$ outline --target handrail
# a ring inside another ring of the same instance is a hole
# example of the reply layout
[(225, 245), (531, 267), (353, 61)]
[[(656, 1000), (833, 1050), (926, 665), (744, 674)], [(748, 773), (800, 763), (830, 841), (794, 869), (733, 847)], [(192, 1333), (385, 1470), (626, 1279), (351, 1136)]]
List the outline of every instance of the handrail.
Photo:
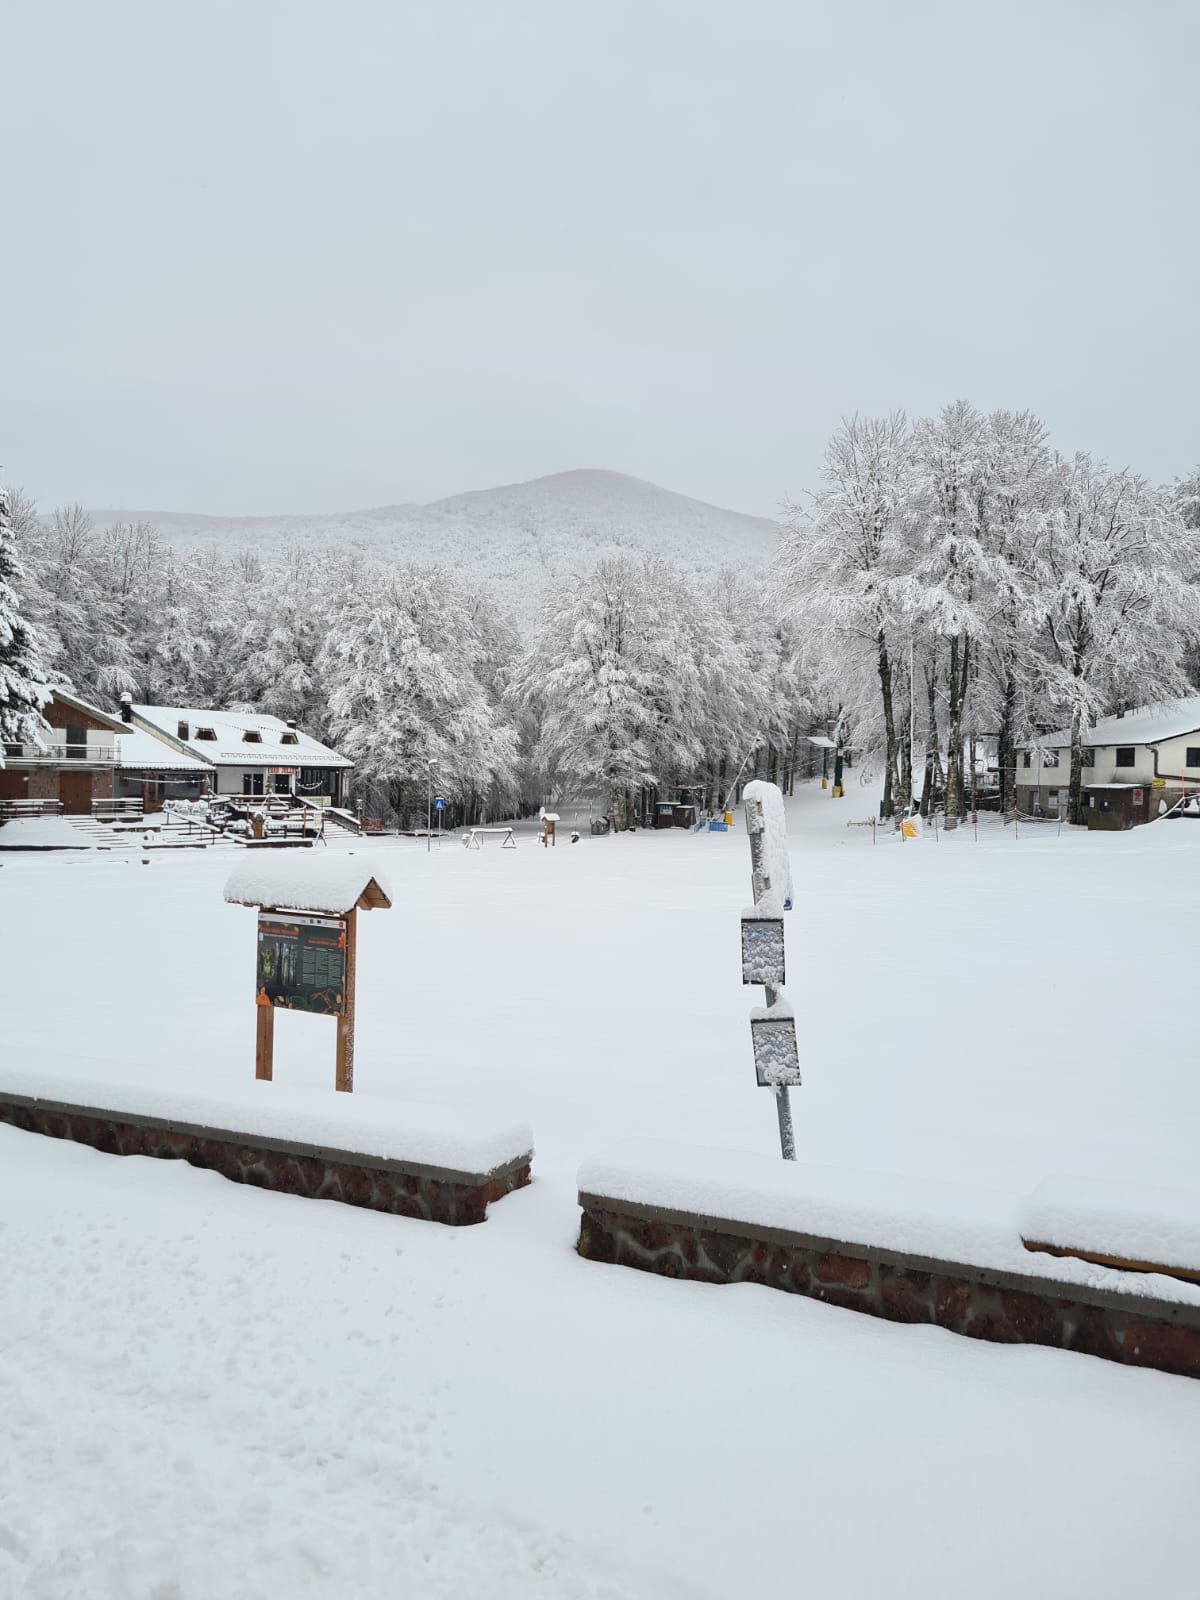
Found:
[(35, 763), (42, 762), (90, 762), (104, 764), (116, 764), (119, 758), (119, 752), (116, 746), (91, 745), (65, 742), (42, 745), (5, 743), (5, 762)]

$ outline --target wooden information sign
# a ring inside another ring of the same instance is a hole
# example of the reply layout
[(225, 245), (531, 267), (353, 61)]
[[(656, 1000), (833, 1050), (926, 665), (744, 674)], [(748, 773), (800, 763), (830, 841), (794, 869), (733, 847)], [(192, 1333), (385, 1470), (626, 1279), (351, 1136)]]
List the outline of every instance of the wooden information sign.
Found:
[(353, 1090), (357, 911), (390, 907), (391, 899), (369, 870), (350, 881), (350, 893), (344, 867), (335, 880), (315, 863), (304, 909), (263, 903), (262, 895), (274, 885), (253, 867), (246, 873), (235, 872), (226, 886), (225, 897), (228, 902), (258, 906), (256, 981), (256, 1079), (269, 1080), (273, 1078), (274, 1012), (277, 1007), (337, 1018), (335, 1089), (348, 1093)]

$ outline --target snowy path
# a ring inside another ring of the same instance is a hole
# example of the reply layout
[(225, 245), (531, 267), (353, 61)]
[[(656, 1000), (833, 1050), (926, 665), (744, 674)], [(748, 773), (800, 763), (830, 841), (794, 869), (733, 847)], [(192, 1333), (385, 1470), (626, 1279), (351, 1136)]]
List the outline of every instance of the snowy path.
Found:
[[(213, 1600), (255, 1595), (844, 1596), (1038, 1593), (1179, 1596), (1191, 1592), (1190, 1506), (1200, 1474), (1200, 1384), (1041, 1350), (979, 1346), (932, 1329), (895, 1327), (752, 1287), (715, 1291), (584, 1263), (574, 1256), (574, 1167), (586, 1152), (625, 1132), (771, 1149), (774, 1115), (749, 1066), (735, 929), (747, 882), (745, 838), (670, 836), (498, 854), (392, 849), (397, 910), (365, 917), (361, 934), (359, 1084), (434, 1099), (488, 1101), (534, 1120), (538, 1182), (495, 1207), (485, 1227), (456, 1231), (248, 1190), (173, 1164), (113, 1159), (0, 1129), (0, 1597)], [(957, 840), (876, 847), (807, 796), (794, 862), (802, 909), (789, 921), (790, 996), (809, 1018), (796, 1116), (804, 1158), (1021, 1185), (1052, 1169), (1158, 1179), (1186, 1176), (1199, 1094), (1181, 1044), (1180, 1004), (1191, 976), (1185, 944), (1200, 840), (1183, 826), (1126, 837)], [(6, 1050), (62, 1071), (238, 1079), (252, 1069), (252, 916), (219, 904), (225, 863), (207, 857), (139, 864), (40, 860), (0, 868), (0, 946)], [(322, 1020), (280, 1016), (276, 1071), (293, 1082), (328, 1083), (333, 1049)]]

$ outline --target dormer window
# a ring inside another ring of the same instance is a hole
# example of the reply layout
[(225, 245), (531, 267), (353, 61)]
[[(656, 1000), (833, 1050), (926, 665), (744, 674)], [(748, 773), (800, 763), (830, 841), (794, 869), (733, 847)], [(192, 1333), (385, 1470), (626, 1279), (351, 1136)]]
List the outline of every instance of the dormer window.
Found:
[(298, 745), (298, 736), (296, 732), (292, 731), (285, 731), (280, 738), (281, 745)]
[(215, 742), (216, 738), (216, 734), (214, 729), (210, 727), (198, 727), (195, 734), (196, 741), (210, 741)]
[(261, 732), (255, 729), (248, 729), (244, 731), (242, 738), (243, 742), (257, 744), (262, 744), (262, 738)]

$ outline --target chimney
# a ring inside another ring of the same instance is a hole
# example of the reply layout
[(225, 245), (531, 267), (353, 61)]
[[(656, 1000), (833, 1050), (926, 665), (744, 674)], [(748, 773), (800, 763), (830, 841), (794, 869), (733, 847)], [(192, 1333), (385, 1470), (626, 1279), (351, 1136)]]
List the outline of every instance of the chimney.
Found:
[(188, 721), (180, 719), (177, 725), (177, 735), (178, 739), (185, 742), (189, 739), (190, 733), (190, 729)]
[(296, 719), (288, 719), (286, 725), (288, 729), (296, 730), (298, 727), (298, 723)]
[(120, 712), (121, 720), (126, 723), (132, 723), (132, 696), (127, 692), (120, 695)]

